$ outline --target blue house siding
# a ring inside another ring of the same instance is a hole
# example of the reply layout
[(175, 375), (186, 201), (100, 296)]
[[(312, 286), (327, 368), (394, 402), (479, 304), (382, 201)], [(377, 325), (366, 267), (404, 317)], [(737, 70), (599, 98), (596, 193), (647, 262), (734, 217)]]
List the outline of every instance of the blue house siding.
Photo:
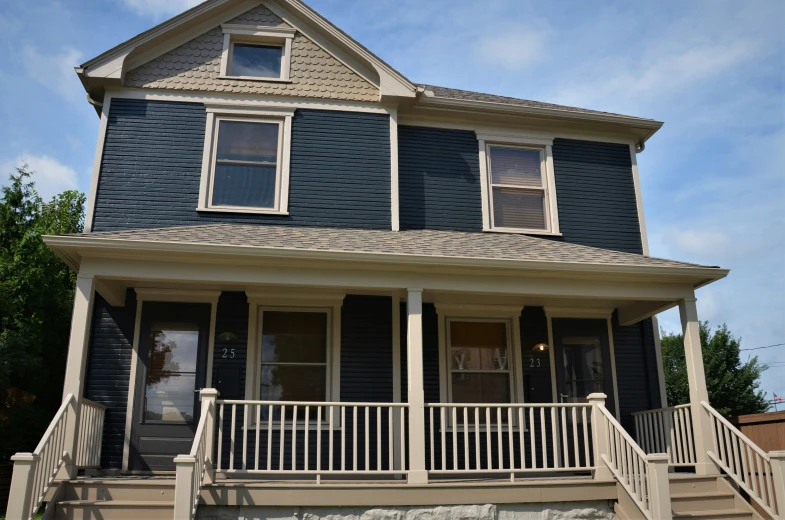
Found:
[(474, 132), (467, 131), (408, 126), (398, 127), (399, 155), (399, 216), (401, 229), (433, 229), (463, 231), (482, 231), (482, 218), (478, 143)]
[(643, 253), (629, 146), (624, 144), (606, 143), (564, 139), (555, 139), (553, 145), (553, 157), (560, 228), (563, 238), (567, 242), (639, 254)]
[(203, 104), (122, 99), (113, 99), (111, 103), (92, 229), (96, 231), (234, 222), (246, 224), (290, 224), (294, 225), (391, 229), (389, 116), (382, 114), (298, 109), (293, 117), (290, 171), (289, 216), (200, 213), (196, 211), (199, 191), (206, 120), (206, 113)]
[(101, 462), (103, 468), (118, 469), (122, 467), (122, 461), (130, 371), (136, 310), (136, 302), (134, 290), (128, 290), (125, 307), (111, 307), (101, 296), (96, 293), (93, 311), (90, 346), (86, 374), (84, 395), (88, 399), (106, 406)]

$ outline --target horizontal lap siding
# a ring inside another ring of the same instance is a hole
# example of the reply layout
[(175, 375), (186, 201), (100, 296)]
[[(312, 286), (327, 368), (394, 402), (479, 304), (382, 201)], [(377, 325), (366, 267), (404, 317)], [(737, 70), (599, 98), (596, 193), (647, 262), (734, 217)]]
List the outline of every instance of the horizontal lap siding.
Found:
[(474, 132), (468, 131), (408, 126), (399, 126), (398, 132), (399, 152), (399, 205), (401, 229), (433, 229), (463, 231), (482, 231), (482, 217), (478, 143)]
[[(220, 297), (216, 311), (216, 321), (212, 373), (212, 386), (220, 391), (220, 399), (244, 399), (245, 393), (248, 328), (249, 307), (245, 293), (237, 292), (223, 292)], [(220, 336), (225, 333), (234, 333), (236, 339), (221, 339)]]
[(128, 290), (125, 307), (111, 307), (101, 296), (96, 293), (93, 311), (93, 317), (84, 395), (88, 399), (106, 406), (101, 462), (103, 468), (120, 469), (122, 465), (130, 369), (132, 355), (136, 308), (135, 292)]
[(297, 109), (293, 118), (290, 171), (289, 216), (197, 213), (206, 119), (205, 107), (201, 104), (173, 102), (113, 99), (111, 103), (95, 209), (93, 231), (232, 222), (248, 224), (286, 224), (314, 226), (391, 229), (389, 116), (382, 114)]

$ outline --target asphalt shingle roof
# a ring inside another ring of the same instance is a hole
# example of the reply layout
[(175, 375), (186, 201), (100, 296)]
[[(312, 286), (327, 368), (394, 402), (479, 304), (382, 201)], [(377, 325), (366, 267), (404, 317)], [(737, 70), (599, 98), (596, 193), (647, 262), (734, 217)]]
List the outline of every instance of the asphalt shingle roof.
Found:
[(581, 108), (503, 96), (463, 90), (423, 84), (417, 85), (433, 93), (435, 97), (457, 100), (464, 100), (524, 107), (535, 108), (559, 111), (571, 113), (578, 113), (590, 115), (602, 115), (629, 118), (631, 120), (654, 122), (654, 120), (614, 113)]
[(89, 240), (107, 240), (224, 246), (238, 246), (265, 249), (426, 256), (461, 259), (502, 260), (644, 267), (701, 268), (705, 266), (567, 243), (562, 241), (516, 234), (494, 233), (476, 233), (434, 230), (414, 230), (398, 231), (265, 225), (211, 224), (205, 225), (90, 233), (73, 236)]

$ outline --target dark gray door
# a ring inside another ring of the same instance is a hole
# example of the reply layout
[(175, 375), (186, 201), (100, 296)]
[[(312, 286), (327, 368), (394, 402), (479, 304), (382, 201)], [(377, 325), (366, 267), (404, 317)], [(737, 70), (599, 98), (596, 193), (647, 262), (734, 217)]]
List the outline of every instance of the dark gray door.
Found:
[(199, 399), (198, 390), (204, 387), (211, 308), (210, 304), (148, 302), (143, 304), (139, 343), (139, 361), (137, 368), (131, 440), (129, 456), (129, 469), (136, 471), (165, 471), (174, 470), (173, 457), (189, 453), (199, 418)]
[(554, 318), (552, 322), (554, 342), (554, 356), (556, 368), (557, 396), (559, 402), (586, 402), (586, 397), (592, 393), (603, 393), (607, 395), (606, 405), (609, 410), (615, 411), (612, 373), (607, 321), (603, 319), (588, 319)]

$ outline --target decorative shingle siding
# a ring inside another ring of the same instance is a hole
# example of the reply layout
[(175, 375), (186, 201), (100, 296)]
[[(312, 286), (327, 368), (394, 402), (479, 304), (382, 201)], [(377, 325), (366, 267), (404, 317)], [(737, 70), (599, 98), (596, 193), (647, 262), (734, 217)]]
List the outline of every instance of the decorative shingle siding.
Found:
[(94, 216), (93, 231), (102, 231), (229, 222), (252, 224), (292, 224), (296, 225), (390, 229), (390, 153), (389, 120), (388, 115), (337, 111), (297, 110), (293, 116), (288, 216), (200, 213), (196, 211), (198, 199), (206, 119), (204, 105), (192, 103), (112, 99)]
[(632, 253), (643, 253), (629, 146), (624, 144), (606, 143), (564, 139), (555, 139), (553, 145), (553, 157), (560, 226), (564, 241)]
[(482, 215), (478, 142), (474, 133), (469, 131), (407, 126), (398, 127), (399, 153), (399, 200), (401, 229), (430, 229), (464, 231), (482, 231)]
[(136, 309), (135, 292), (128, 289), (125, 307), (111, 307), (99, 294), (95, 295), (84, 395), (88, 399), (106, 406), (101, 462), (102, 468), (117, 469), (122, 468), (122, 462), (126, 415)]
[[(129, 72), (125, 79), (125, 84), (130, 87), (256, 94), (266, 94), (372, 102), (379, 100), (379, 89), (360, 76), (304, 35), (298, 32), (293, 39), (290, 75), (291, 82), (224, 79), (219, 78), (224, 37), (220, 25), (169, 52)], [(289, 27), (286, 23), (262, 5), (227, 23), (254, 26)]]

